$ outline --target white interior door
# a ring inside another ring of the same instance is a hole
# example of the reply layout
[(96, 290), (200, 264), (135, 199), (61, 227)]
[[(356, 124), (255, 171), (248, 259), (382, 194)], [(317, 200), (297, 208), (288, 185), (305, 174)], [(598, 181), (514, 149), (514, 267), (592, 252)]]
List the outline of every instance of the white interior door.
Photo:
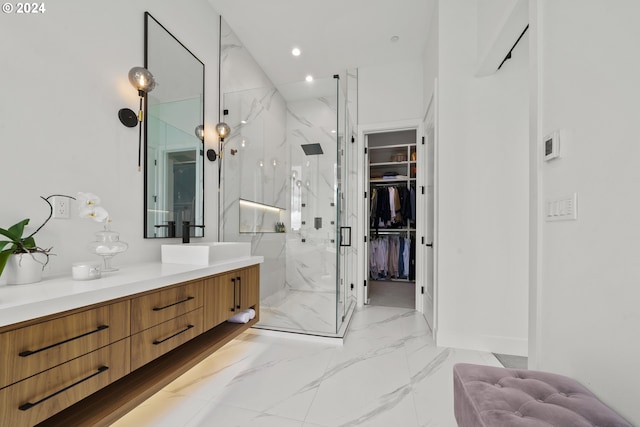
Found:
[(424, 260), (424, 276), (425, 290), (423, 294), (423, 304), (425, 317), (430, 327), (433, 331), (435, 327), (435, 306), (436, 302), (435, 293), (434, 257), (435, 203), (435, 142), (434, 97), (432, 97), (429, 106), (424, 124), (426, 145), (423, 155), (422, 164), (425, 168), (425, 197), (423, 198), (425, 217), (425, 247), (423, 252)]

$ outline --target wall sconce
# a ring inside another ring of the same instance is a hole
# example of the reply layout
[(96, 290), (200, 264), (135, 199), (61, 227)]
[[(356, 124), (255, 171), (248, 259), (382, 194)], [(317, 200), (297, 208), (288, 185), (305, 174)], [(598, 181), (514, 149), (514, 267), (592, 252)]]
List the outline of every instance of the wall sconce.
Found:
[(217, 132), (220, 139), (220, 142), (223, 142), (225, 137), (226, 137), (230, 134), (231, 130), (229, 126), (225, 123), (221, 122), (216, 125), (216, 132)]
[(137, 88), (140, 101), (139, 106), (139, 110), (137, 115), (130, 109), (124, 108), (119, 110), (118, 115), (122, 124), (128, 127), (135, 127), (137, 124), (139, 128), (139, 144), (138, 149), (139, 153), (138, 160), (138, 171), (141, 170), (142, 135), (143, 107), (143, 101), (147, 93), (151, 91), (155, 88), (156, 84), (154, 77), (148, 70), (142, 67), (133, 67), (128, 74), (128, 78), (133, 87)]
[(195, 129), (195, 135), (202, 141), (204, 141), (204, 126), (202, 125), (198, 125)]
[[(223, 122), (219, 122), (221, 123), (216, 124), (215, 128), (219, 138), (219, 150), (221, 154), (222, 148), (222, 143), (224, 142), (224, 138), (230, 134), (231, 131), (230, 126)], [(215, 161), (218, 156), (214, 149), (208, 149), (206, 155), (207, 153), (207, 158), (211, 161)]]

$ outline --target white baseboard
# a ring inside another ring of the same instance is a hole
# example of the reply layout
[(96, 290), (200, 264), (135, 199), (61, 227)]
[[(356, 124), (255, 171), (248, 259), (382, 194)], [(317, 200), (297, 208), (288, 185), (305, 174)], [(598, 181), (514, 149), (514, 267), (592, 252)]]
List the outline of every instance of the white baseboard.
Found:
[(447, 347), (481, 351), (527, 357), (528, 353), (528, 340), (519, 338), (483, 335), (476, 335), (452, 334), (439, 330), (437, 333), (437, 345), (440, 347)]

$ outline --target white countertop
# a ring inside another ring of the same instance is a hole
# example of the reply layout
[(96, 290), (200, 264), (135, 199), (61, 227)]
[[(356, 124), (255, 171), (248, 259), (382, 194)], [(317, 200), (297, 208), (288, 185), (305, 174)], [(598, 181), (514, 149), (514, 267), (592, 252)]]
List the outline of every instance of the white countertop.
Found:
[(198, 265), (164, 264), (157, 262), (121, 267), (118, 271), (103, 273), (101, 278), (92, 280), (82, 281), (73, 280), (70, 275), (47, 278), (38, 283), (21, 285), (0, 285), (0, 327), (93, 304), (124, 297), (178, 283), (209, 276), (261, 263), (265, 260), (259, 255), (225, 261), (207, 266)]

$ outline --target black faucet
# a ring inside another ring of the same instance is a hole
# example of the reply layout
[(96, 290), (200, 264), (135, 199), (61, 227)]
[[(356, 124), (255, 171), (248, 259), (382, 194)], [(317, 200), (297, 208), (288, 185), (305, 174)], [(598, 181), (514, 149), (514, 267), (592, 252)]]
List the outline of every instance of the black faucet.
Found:
[(175, 221), (167, 221), (167, 225), (156, 225), (153, 227), (160, 228), (167, 228), (167, 237), (171, 238), (175, 238), (176, 236), (176, 225)]
[(190, 243), (190, 229), (193, 228), (203, 228), (206, 226), (202, 225), (190, 225), (190, 221), (183, 221), (182, 224), (182, 243)]

